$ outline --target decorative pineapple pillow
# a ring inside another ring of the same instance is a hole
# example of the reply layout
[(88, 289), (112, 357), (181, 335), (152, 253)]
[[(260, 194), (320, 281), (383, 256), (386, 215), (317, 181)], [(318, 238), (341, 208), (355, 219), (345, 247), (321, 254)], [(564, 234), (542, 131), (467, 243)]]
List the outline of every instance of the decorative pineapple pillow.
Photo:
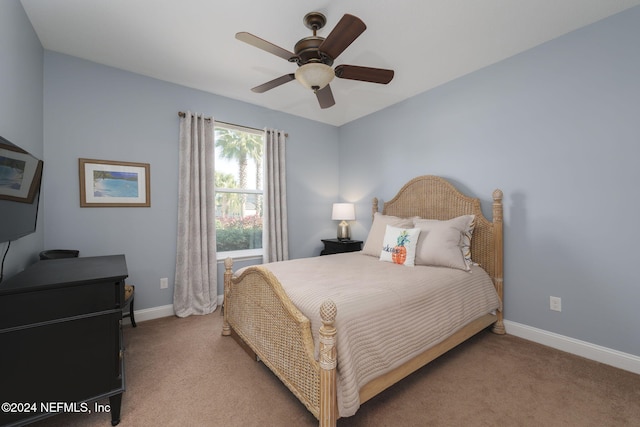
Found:
[(373, 222), (369, 233), (362, 250), (362, 254), (379, 257), (381, 248), (383, 244), (384, 235), (386, 231), (386, 226), (389, 225), (402, 228), (413, 228), (413, 218), (402, 218), (388, 215), (384, 215), (377, 211), (374, 215)]
[(416, 247), (421, 229), (417, 228), (401, 228), (387, 225), (383, 241), (383, 246), (380, 255), (380, 260), (397, 264), (408, 266), (415, 266)]

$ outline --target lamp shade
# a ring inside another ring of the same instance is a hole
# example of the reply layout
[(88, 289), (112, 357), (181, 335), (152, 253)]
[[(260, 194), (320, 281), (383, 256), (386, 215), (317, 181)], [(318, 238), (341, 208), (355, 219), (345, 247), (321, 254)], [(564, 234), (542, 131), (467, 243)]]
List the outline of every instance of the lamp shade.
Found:
[(320, 63), (309, 63), (299, 67), (295, 72), (295, 78), (304, 86), (309, 89), (315, 90), (319, 90), (323, 88), (332, 81), (335, 75), (334, 71), (330, 66)]
[(334, 203), (332, 213), (332, 220), (355, 220), (355, 209), (353, 203)]

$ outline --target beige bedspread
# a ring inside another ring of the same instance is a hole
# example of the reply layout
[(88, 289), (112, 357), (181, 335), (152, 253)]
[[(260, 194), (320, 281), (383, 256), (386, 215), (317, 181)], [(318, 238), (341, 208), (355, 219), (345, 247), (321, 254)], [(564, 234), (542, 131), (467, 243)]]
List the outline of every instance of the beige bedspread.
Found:
[(408, 267), (380, 261), (375, 257), (357, 252), (294, 260), (263, 265), (276, 275), (294, 304), (311, 322), (317, 352), (318, 332), (321, 325), (319, 306), (327, 299), (333, 299), (338, 309), (336, 318), (338, 363), (337, 376), (339, 413), (341, 417), (353, 416), (359, 407), (359, 389), (374, 378), (396, 367), (441, 341), (469, 322), (499, 308), (500, 302), (490, 278), (481, 268), (474, 266), (471, 272), (447, 268), (422, 266)]

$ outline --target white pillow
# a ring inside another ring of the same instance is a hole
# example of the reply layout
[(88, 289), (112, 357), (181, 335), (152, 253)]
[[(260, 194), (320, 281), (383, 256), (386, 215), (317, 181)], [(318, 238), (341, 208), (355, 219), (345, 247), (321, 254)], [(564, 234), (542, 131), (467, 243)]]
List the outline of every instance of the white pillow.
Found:
[(418, 219), (414, 220), (415, 227), (421, 229), (421, 234), (417, 245), (415, 264), (420, 265), (428, 265), (449, 267), (469, 271), (472, 265), (470, 248), (471, 240), (471, 235), (475, 226), (475, 215), (465, 215), (446, 221)]
[(415, 266), (414, 262), (416, 254), (416, 247), (420, 233), (420, 229), (416, 228), (401, 228), (387, 225), (382, 248), (380, 252), (380, 260), (408, 266)]
[(381, 249), (383, 245), (383, 241), (386, 230), (386, 226), (390, 225), (402, 228), (413, 228), (413, 220), (410, 218), (402, 218), (394, 216), (386, 215), (376, 212), (374, 216), (373, 222), (369, 233), (363, 248), (362, 253), (368, 255), (379, 257)]

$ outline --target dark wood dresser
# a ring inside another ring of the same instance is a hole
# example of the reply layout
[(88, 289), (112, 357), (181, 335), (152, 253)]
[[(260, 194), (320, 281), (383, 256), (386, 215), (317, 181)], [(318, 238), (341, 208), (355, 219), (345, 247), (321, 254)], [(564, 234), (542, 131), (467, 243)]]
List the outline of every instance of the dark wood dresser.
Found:
[[(21, 426), (52, 415), (67, 412), (111, 412), (111, 425), (119, 424), (122, 394), (125, 390), (123, 346), (121, 323), (124, 298), (124, 282), (128, 274), (124, 255), (56, 259), (40, 261), (0, 284), (0, 405), (0, 426)], [(109, 398), (109, 404), (97, 401)]]

